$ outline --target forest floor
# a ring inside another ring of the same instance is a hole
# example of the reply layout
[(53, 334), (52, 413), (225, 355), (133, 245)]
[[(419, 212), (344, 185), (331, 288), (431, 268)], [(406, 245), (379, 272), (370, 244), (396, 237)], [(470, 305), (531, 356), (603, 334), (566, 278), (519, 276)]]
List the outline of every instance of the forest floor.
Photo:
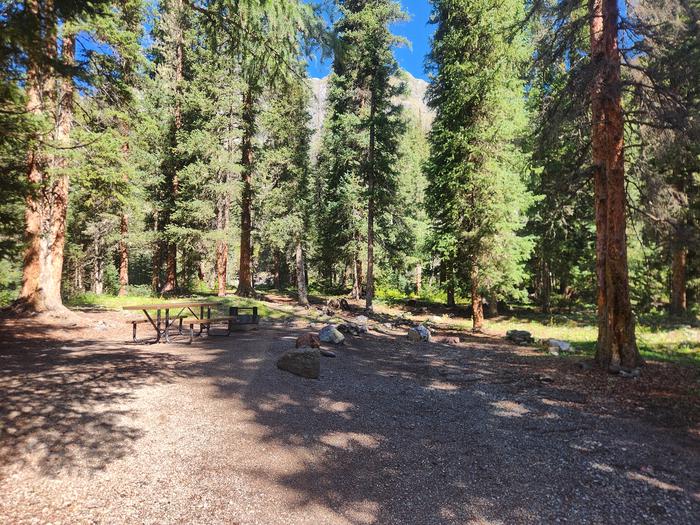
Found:
[[(384, 306), (370, 319), (370, 331), (333, 348), (337, 358), (323, 358), (320, 380), (303, 379), (277, 369), (274, 363), (299, 334), (317, 330), (330, 318), (315, 308), (300, 311), (284, 296), (269, 295), (260, 305), (269, 320), (257, 330), (183, 344), (131, 345), (127, 312), (83, 307), (67, 319), (41, 317), (29, 320), (0, 318), (0, 522), (12, 523), (219, 523), (263, 524), (599, 523), (611, 522), (692, 524), (700, 522), (700, 368), (688, 362), (648, 360), (639, 379), (627, 379), (579, 366), (588, 356), (553, 357), (534, 347), (517, 346), (504, 340), (496, 321), (487, 327), (494, 332), (476, 336), (458, 329), (460, 320), (438, 311)], [(398, 316), (418, 318), (432, 318), (436, 334), (460, 337), (459, 344), (410, 343)], [(503, 318), (502, 328), (521, 322)], [(351, 319), (360, 310), (336, 314)]]

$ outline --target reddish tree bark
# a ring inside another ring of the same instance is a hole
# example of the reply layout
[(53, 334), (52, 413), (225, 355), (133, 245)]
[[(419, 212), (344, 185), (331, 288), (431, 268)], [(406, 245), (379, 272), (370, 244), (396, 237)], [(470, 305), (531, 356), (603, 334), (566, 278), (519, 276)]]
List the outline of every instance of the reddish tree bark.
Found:
[(125, 212), (121, 217), (120, 226), (120, 238), (118, 250), (119, 252), (119, 296), (126, 296), (129, 282), (128, 266), (129, 264), (129, 253), (127, 241), (128, 231), (128, 217)]
[(594, 77), (591, 92), (592, 120), (592, 156), (594, 172), (596, 211), (596, 257), (598, 324), (598, 337), (596, 353), (596, 361), (603, 367), (611, 366), (638, 367), (643, 362), (637, 348), (629, 292), (626, 234), (626, 210), (623, 121), (621, 98), (620, 63), (621, 59), (618, 44), (618, 24), (619, 14), (617, 0), (589, 0), (591, 55), (594, 71)]
[(420, 294), (422, 290), (422, 265), (419, 261), (416, 266), (415, 271), (415, 284), (416, 294)]
[(473, 326), (472, 330), (476, 332), (482, 331), (484, 318), (482, 295), (479, 292), (479, 283), (478, 268), (473, 263), (470, 276), (471, 292), (472, 316)]
[[(22, 287), (15, 308), (24, 311), (36, 312), (65, 310), (61, 297), (61, 282), (65, 240), (68, 197), (68, 177), (65, 173), (68, 161), (59, 154), (47, 155), (41, 146), (37, 145), (27, 154), (27, 176), (32, 189), (26, 199), (25, 218), (25, 237), (27, 246), (24, 257)], [(73, 121), (74, 84), (71, 78), (64, 78), (60, 85), (60, 99), (56, 98), (56, 73), (49, 63), (57, 54), (57, 23), (51, 0), (41, 3), (31, 0), (27, 4), (27, 11), (34, 25), (37, 37), (36, 48), (27, 51), (27, 112), (38, 117), (57, 114), (53, 136), (57, 144), (65, 146), (69, 139)], [(63, 39), (62, 60), (69, 64), (74, 61), (74, 35), (68, 35)], [(54, 174), (48, 175), (48, 167), (53, 168)]]
[(249, 297), (255, 294), (252, 282), (252, 247), (251, 243), (252, 223), (252, 201), (253, 197), (252, 178), (254, 155), (253, 143), (256, 127), (255, 98), (252, 89), (248, 89), (244, 97), (243, 112), (243, 122), (244, 126), (241, 146), (242, 154), (242, 181), (243, 185), (241, 196), (241, 229), (240, 250), (239, 281), (236, 294), (243, 297)]
[(682, 245), (674, 245), (672, 249), (672, 268), (671, 291), (671, 313), (675, 315), (685, 315), (687, 308), (686, 280), (687, 262), (687, 248)]
[(309, 305), (306, 273), (304, 255), (302, 243), (300, 239), (298, 239), (296, 245), (296, 274), (298, 298), (298, 302), (300, 306), (307, 306)]

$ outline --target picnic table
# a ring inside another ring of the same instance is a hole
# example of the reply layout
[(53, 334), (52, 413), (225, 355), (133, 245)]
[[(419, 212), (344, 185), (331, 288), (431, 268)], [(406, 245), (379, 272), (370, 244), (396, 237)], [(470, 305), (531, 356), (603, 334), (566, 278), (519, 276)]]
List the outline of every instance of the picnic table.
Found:
[[(206, 301), (196, 301), (192, 302), (172, 302), (156, 304), (139, 305), (122, 307), (127, 311), (136, 311), (141, 310), (145, 315), (145, 319), (128, 321), (133, 324), (133, 341), (137, 342), (136, 333), (138, 324), (150, 324), (156, 332), (156, 337), (153, 343), (159, 343), (163, 337), (166, 342), (170, 342), (169, 331), (177, 322), (178, 335), (183, 335), (183, 326), (189, 326), (189, 342), (192, 342), (194, 335), (194, 326), (199, 326), (199, 336), (205, 329), (208, 335), (229, 335), (234, 330), (257, 326), (259, 319), (257, 307), (229, 307), (229, 316), (220, 316), (212, 318), (211, 313), (212, 307), (216, 307), (218, 303)], [(226, 334), (214, 334), (210, 332), (212, 324), (227, 322)], [(251, 311), (251, 315), (242, 315), (239, 311)], [(156, 310), (155, 319), (149, 312)], [(171, 310), (178, 312), (171, 316)], [(200, 309), (197, 314), (196, 309)]]
[[(186, 312), (192, 315), (194, 319), (198, 320), (207, 321), (211, 320), (211, 308), (216, 307), (217, 303), (204, 301), (196, 301), (192, 302), (173, 302), (143, 305), (126, 306), (122, 308), (127, 311), (137, 311), (142, 310), (147, 319), (142, 320), (130, 321), (133, 325), (133, 339), (136, 343), (136, 330), (137, 324), (146, 323), (150, 324), (156, 332), (156, 338), (154, 343), (158, 343), (163, 336), (166, 342), (170, 342), (169, 337), (169, 329), (176, 323), (178, 323), (178, 332), (182, 334), (183, 321), (188, 317), (182, 314)], [(150, 315), (149, 311), (156, 311), (155, 319)], [(200, 335), (204, 324), (203, 322), (200, 326)], [(174, 315), (171, 315), (171, 310), (178, 312)], [(199, 309), (198, 315), (194, 310)]]

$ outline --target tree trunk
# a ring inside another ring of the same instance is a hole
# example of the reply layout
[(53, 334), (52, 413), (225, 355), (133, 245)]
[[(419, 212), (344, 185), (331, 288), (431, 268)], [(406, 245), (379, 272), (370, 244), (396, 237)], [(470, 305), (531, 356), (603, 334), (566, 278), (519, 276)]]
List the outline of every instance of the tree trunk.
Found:
[[(173, 152), (177, 146), (177, 135), (182, 126), (182, 88), (184, 73), (185, 50), (184, 45), (184, 28), (180, 25), (185, 5), (179, 0), (173, 4), (177, 22), (174, 29), (176, 33), (174, 36), (175, 42), (174, 87), (175, 91), (173, 113), (174, 125), (171, 139)], [(174, 292), (177, 288), (177, 245), (175, 241), (168, 239), (166, 249), (166, 270), (165, 281), (161, 289), (161, 293)], [(167, 221), (171, 221), (171, 215), (175, 208), (179, 191), (178, 162), (171, 162), (169, 166), (170, 174), (171, 208), (168, 212)]]
[(303, 248), (300, 238), (298, 239), (296, 245), (296, 274), (297, 284), (298, 302), (300, 306), (309, 306), (305, 264)]
[(483, 322), (484, 318), (482, 297), (479, 293), (478, 269), (476, 265), (472, 265), (470, 278), (473, 328), (473, 332), (480, 332), (483, 327)]
[(686, 314), (687, 310), (686, 285), (687, 255), (687, 249), (684, 245), (675, 244), (672, 248), (672, 268), (671, 291), (671, 301), (670, 310), (672, 315), (682, 316)]
[(376, 127), (375, 123), (376, 109), (376, 90), (374, 86), (371, 90), (369, 142), (367, 183), (368, 187), (368, 213), (367, 218), (368, 222), (367, 231), (367, 264), (366, 287), (366, 310), (373, 311), (374, 284), (374, 226), (375, 204), (375, 175), (374, 171), (375, 167)]
[(104, 291), (104, 266), (103, 255), (98, 251), (95, 255), (95, 259), (93, 265), (93, 269), (92, 284), (93, 292), (98, 295), (102, 295)]
[(492, 317), (497, 317), (499, 313), (498, 310), (498, 302), (497, 298), (495, 294), (491, 294), (489, 298), (488, 299), (489, 311), (489, 315)]
[[(37, 144), (28, 154), (27, 165), (28, 181), (32, 187), (26, 201), (25, 218), (25, 236), (27, 246), (24, 257), (22, 287), (15, 307), (20, 310), (35, 312), (65, 310), (61, 297), (61, 285), (68, 199), (68, 176), (64, 173), (67, 166), (66, 159), (58, 154), (48, 157)], [(57, 114), (54, 138), (60, 146), (67, 146), (73, 122), (73, 109), (74, 87), (72, 78), (64, 78), (61, 84), (61, 94), (57, 104), (55, 89), (55, 71), (48, 63), (56, 54), (56, 19), (51, 0), (40, 5), (36, 0), (30, 0), (27, 5), (27, 9), (37, 28), (37, 47), (36, 54), (30, 49), (27, 59), (27, 113), (38, 116)], [(64, 63), (71, 64), (74, 59), (74, 35), (66, 35), (63, 40), (62, 52)], [(50, 176), (47, 171), (50, 165), (55, 173)], [(47, 61), (42, 60), (42, 55), (46, 55)]]
[(177, 245), (173, 242), (167, 242), (166, 255), (166, 270), (165, 281), (161, 289), (161, 293), (165, 293), (174, 292), (177, 287)]
[(447, 287), (446, 291), (447, 295), (447, 307), (453, 307), (456, 305), (455, 296), (455, 286), (453, 270), (450, 263), (449, 267), (443, 260), (443, 265), (441, 269), (441, 274), (442, 280), (446, 283)]
[(621, 102), (620, 55), (617, 38), (619, 14), (617, 0), (590, 0), (590, 27), (591, 51), (594, 73), (591, 96), (592, 106), (592, 150), (595, 184), (596, 216), (596, 271), (597, 275), (598, 337), (595, 361), (604, 367), (614, 366), (637, 367), (643, 362), (636, 345), (634, 323), (629, 296), (628, 271), (626, 237), (626, 208), (624, 154), (623, 116)]
[(362, 284), (362, 263), (360, 259), (358, 254), (355, 254), (352, 267), (353, 271), (353, 286), (351, 294), (352, 299), (358, 300), (361, 296)]
[(416, 294), (420, 294), (422, 290), (422, 266), (420, 262), (416, 264), (415, 273), (415, 284)]
[(226, 296), (227, 278), (228, 248), (227, 243), (223, 240), (218, 240), (216, 248), (216, 263), (217, 285), (217, 296), (222, 297)]
[[(228, 244), (226, 241), (225, 236), (228, 229), (230, 204), (228, 196), (220, 197), (217, 213), (217, 229), (222, 237), (217, 241), (216, 250), (216, 258), (217, 292), (218, 296), (222, 297), (226, 295), (227, 281), (228, 255)], [(224, 182), (228, 183), (228, 175), (226, 175)]]
[(127, 287), (129, 283), (129, 276), (128, 272), (129, 256), (128, 245), (126, 240), (128, 235), (128, 216), (124, 213), (121, 218), (120, 225), (119, 258), (120, 256), (119, 267), (119, 282), (120, 286), (119, 291), (119, 296), (127, 296)]
[(548, 263), (544, 257), (542, 257), (540, 267), (541, 277), (540, 275), (541, 282), (540, 299), (543, 313), (549, 313), (551, 304), (551, 277)]
[(241, 147), (242, 155), (242, 180), (243, 184), (241, 198), (241, 231), (240, 250), (239, 281), (236, 294), (243, 297), (251, 297), (254, 293), (252, 282), (252, 271), (251, 267), (252, 251), (251, 241), (252, 223), (252, 207), (253, 191), (252, 187), (253, 157), (253, 140), (255, 135), (256, 121), (255, 105), (256, 101), (252, 90), (249, 86), (244, 97), (243, 118), (243, 134)]

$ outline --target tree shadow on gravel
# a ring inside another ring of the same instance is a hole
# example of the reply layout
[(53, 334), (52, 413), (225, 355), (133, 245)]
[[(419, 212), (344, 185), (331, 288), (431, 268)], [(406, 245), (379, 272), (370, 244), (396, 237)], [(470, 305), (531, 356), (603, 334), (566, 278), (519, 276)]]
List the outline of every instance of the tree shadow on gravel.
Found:
[[(276, 358), (293, 345), (292, 333), (272, 330), (276, 339), (264, 355), (253, 354), (242, 340), (201, 365), (200, 373), (213, 379), (220, 397), (242, 399), (264, 433), (260, 466), (246, 473), (293, 494), (297, 513), (323, 506), (344, 522), (390, 524), (483, 523), (617, 522), (623, 515), (626, 522), (694, 523), (700, 518), (698, 441), (659, 430), (631, 416), (592, 410), (584, 394), (531, 372), (532, 359), (517, 355), (497, 341), (477, 338), (467, 346), (411, 344), (403, 339), (375, 335), (348, 339), (347, 345), (335, 348), (337, 359), (323, 359), (320, 380), (303, 379), (276, 369)], [(275, 448), (293, 456), (302, 467), (285, 469), (283, 474), (267, 458), (276, 456)]]
[(53, 340), (50, 334), (56, 325), (31, 324), (32, 338), (23, 337), (23, 331), (2, 331), (0, 337), (0, 471), (14, 462), (32, 467), (49, 476), (74, 469), (99, 469), (128, 453), (142, 432), (130, 423), (132, 415), (126, 404), (134, 398), (136, 390), (144, 385), (171, 381), (183, 374), (179, 366), (182, 359), (172, 355), (126, 345), (115, 346), (103, 341), (66, 342)]

